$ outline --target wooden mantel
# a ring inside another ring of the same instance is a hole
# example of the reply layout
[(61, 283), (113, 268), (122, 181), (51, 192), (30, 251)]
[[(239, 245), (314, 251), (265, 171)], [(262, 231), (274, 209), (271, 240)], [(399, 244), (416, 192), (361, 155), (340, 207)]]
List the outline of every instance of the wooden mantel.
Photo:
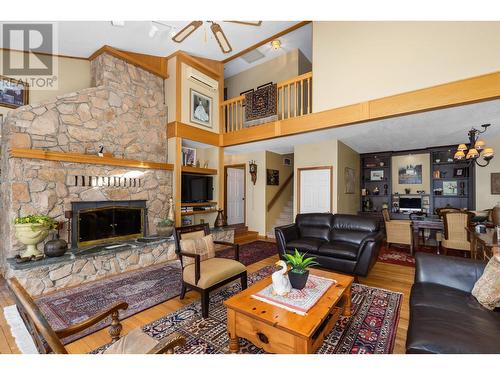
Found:
[(20, 158), (35, 159), (66, 162), (115, 166), (146, 169), (171, 170), (174, 168), (173, 164), (129, 159), (124, 159), (106, 156), (100, 157), (96, 155), (92, 155), (76, 153), (70, 153), (55, 151), (48, 151), (37, 149), (24, 149), (14, 148), (10, 150), (10, 156), (14, 158)]

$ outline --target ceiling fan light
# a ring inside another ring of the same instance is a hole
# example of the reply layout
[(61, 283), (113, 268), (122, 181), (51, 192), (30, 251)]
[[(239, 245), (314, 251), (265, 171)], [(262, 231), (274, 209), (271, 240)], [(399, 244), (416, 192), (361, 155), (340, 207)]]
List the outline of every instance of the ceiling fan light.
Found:
[(462, 151), (460, 150), (456, 152), (454, 156), (454, 159), (458, 160), (462, 160), (465, 156), (465, 153)]
[(474, 148), (479, 151), (483, 150), (483, 149), (485, 146), (485, 142), (482, 140), (477, 140), (475, 143)]
[(175, 42), (180, 43), (184, 40), (203, 24), (203, 22), (201, 21), (193, 21), (171, 38)]
[(228, 53), (232, 51), (232, 48), (223, 31), (219, 24), (215, 23), (213, 23), (210, 27), (223, 53)]
[(151, 23), (149, 32), (148, 34), (150, 38), (154, 38), (160, 30), (156, 25), (152, 24)]
[(464, 144), (460, 144), (457, 149), (457, 150), (461, 151), (465, 151), (467, 150), (467, 146)]
[(277, 50), (281, 48), (281, 41), (278, 39), (276, 39), (270, 42), (271, 46), (274, 50)]
[(119, 27), (123, 27), (125, 25), (125, 21), (111, 21), (112, 26)]

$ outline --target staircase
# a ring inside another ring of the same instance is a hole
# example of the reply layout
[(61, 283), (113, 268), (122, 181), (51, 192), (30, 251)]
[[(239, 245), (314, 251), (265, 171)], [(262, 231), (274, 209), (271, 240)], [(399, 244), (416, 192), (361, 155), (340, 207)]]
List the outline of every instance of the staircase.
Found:
[(238, 224), (234, 225), (230, 225), (228, 226), (234, 228), (235, 231), (234, 236), (234, 242), (238, 244), (246, 243), (254, 241), (258, 239), (258, 232), (254, 231), (249, 231), (247, 226), (246, 226), (242, 224)]
[(285, 205), (282, 210), (279, 217), (276, 220), (273, 226), (273, 228), (272, 232), (268, 232), (267, 235), (268, 238), (275, 238), (274, 228), (277, 227), (292, 224), (293, 222), (293, 201), (291, 198)]

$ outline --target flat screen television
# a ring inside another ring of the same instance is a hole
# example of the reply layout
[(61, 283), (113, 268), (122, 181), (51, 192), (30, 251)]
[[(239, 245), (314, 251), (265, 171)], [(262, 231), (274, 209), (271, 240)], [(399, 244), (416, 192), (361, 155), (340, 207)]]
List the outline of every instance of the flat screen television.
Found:
[(213, 199), (213, 176), (205, 176), (186, 174), (182, 174), (182, 185), (181, 198), (182, 202), (204, 202), (209, 201)]
[(400, 211), (413, 212), (417, 212), (422, 210), (422, 198), (418, 197), (400, 197), (399, 200), (399, 209)]

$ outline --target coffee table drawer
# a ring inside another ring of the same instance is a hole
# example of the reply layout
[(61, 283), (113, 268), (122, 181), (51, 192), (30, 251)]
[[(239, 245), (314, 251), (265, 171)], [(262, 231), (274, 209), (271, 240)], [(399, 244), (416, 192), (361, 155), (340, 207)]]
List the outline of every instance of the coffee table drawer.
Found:
[(236, 312), (235, 328), (236, 326), (236, 334), (238, 337), (245, 338), (252, 342), (253, 344), (269, 353), (295, 353), (296, 337), (290, 333), (271, 326), (267, 324), (242, 314)]

